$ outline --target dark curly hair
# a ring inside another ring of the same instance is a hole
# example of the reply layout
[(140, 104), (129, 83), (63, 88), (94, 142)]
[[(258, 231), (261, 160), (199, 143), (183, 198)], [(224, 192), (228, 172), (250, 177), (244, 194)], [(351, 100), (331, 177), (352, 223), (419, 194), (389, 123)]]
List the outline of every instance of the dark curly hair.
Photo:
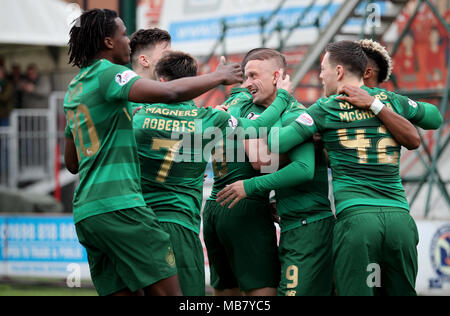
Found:
[(95, 58), (100, 51), (105, 48), (104, 39), (107, 37), (113, 37), (118, 27), (115, 20), (118, 16), (116, 12), (108, 9), (93, 9), (82, 14), (78, 19), (70, 31), (70, 39), (68, 43), (69, 47), (69, 63), (80, 68), (88, 66)]
[(152, 28), (150, 29), (143, 29), (139, 30), (133, 34), (130, 41), (131, 55), (131, 61), (134, 62), (141, 50), (155, 46), (157, 44), (164, 42), (171, 42), (171, 38), (170, 34), (166, 31), (158, 28)]
[(380, 83), (388, 81), (392, 73), (393, 64), (392, 59), (387, 51), (385, 47), (384, 47), (379, 43), (370, 39), (363, 39), (358, 42), (361, 46), (369, 59), (373, 61), (377, 65), (379, 73), (377, 79), (378, 83)]

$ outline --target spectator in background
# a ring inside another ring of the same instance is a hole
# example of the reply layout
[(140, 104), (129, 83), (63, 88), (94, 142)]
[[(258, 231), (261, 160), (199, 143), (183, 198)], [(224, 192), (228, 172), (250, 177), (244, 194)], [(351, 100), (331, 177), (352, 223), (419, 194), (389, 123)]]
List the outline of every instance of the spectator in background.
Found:
[(428, 88), (436, 89), (437, 88), (443, 88), (445, 85), (445, 76), (447, 67), (446, 62), (446, 48), (443, 44), (445, 35), (441, 36), (439, 32), (439, 28), (435, 25), (430, 29), (429, 40), (429, 49), (427, 53), (427, 76)]
[(12, 84), (8, 81), (6, 73), (4, 66), (0, 65), (0, 127), (5, 126), (9, 126), (9, 118), (10, 114), (14, 107), (14, 92)]
[(22, 108), (48, 108), (48, 99), (51, 92), (51, 84), (49, 78), (42, 75), (39, 72), (37, 65), (31, 64), (27, 67), (26, 79), (19, 84), (19, 89), (22, 93)]
[(22, 108), (22, 92), (19, 88), (21, 83), (25, 80), (25, 76), (22, 73), (21, 67), (19, 64), (15, 63), (12, 66), (12, 70), (10, 75), (9, 76), (9, 80), (13, 86), (14, 90), (14, 107), (17, 108)]

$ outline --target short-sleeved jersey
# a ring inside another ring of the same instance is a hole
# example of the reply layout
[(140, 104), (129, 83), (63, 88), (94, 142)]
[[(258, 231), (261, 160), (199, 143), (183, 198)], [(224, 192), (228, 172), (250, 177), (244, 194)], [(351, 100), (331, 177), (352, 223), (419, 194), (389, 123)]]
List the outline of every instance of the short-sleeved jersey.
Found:
[[(361, 110), (351, 104), (336, 99), (336, 95), (321, 99), (309, 108), (306, 113), (299, 116), (293, 126), (305, 137), (311, 136), (316, 132), (321, 132), (330, 160), (333, 178), (333, 186), (337, 213), (351, 207), (367, 205), (397, 207), (409, 210), (409, 205), (401, 182), (399, 169), (400, 146), (378, 118), (371, 111)], [(404, 97), (380, 89), (363, 87), (369, 94), (378, 98), (389, 108), (411, 120), (418, 115), (416, 103)]]
[[(231, 184), (237, 181), (248, 179), (262, 174), (253, 168), (245, 152), (244, 144), (242, 139), (226, 139), (216, 146), (212, 162), (214, 174), (214, 183), (209, 200), (216, 200), (218, 194), (226, 185)], [(256, 117), (264, 112), (265, 108), (257, 105), (253, 104), (253, 98), (246, 88), (232, 88), (230, 97), (226, 100), (224, 104), (229, 106), (228, 112), (232, 117), (251, 119)], [(268, 200), (268, 192), (259, 192), (247, 197), (247, 198), (261, 201)]]
[(79, 75), (74, 78), (70, 84), (64, 102), (67, 124), (65, 136), (74, 139), (79, 162), (80, 183), (75, 192), (73, 201), (74, 207), (74, 219), (76, 223), (88, 217), (117, 210), (141, 206), (145, 206), (142, 196), (140, 185), (140, 169), (133, 129), (131, 109), (128, 100), (129, 91), (134, 82), (140, 78), (134, 72), (123, 66), (113, 64), (107, 60), (103, 59), (95, 62), (89, 66), (81, 69)]
[(141, 182), (143, 194), (145, 201), (155, 212), (160, 222), (170, 222), (179, 224), (198, 233), (200, 228), (200, 212), (203, 193), (204, 172), (215, 144), (223, 138), (227, 128), (230, 117), (228, 113), (210, 108), (199, 108), (195, 106), (194, 101), (175, 104), (161, 104), (145, 105), (134, 117), (133, 121), (142, 173)]
[[(315, 168), (314, 177), (311, 181), (305, 182), (295, 187), (288, 188), (281, 190), (276, 190), (277, 212), (280, 217), (282, 231), (285, 231), (296, 228), (302, 225), (302, 221), (298, 219), (304, 220), (318, 217), (323, 218), (334, 216), (331, 210), (330, 202), (328, 198), (328, 169), (326, 157), (323, 149), (316, 149), (315, 156)], [(302, 114), (306, 112), (306, 108), (292, 97), (290, 105), (281, 117), (282, 126), (287, 126), (296, 120)]]

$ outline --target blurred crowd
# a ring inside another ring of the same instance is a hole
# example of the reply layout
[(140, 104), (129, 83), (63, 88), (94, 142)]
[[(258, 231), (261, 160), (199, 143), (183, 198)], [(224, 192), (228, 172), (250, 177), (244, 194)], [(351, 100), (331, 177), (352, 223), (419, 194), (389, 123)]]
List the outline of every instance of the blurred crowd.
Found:
[(48, 108), (48, 99), (51, 92), (51, 83), (48, 77), (41, 75), (37, 65), (32, 63), (28, 65), (24, 73), (19, 64), (13, 64), (9, 72), (5, 65), (4, 60), (1, 56), (0, 59), (0, 127), (9, 126), (11, 112), (15, 109), (44, 108)]

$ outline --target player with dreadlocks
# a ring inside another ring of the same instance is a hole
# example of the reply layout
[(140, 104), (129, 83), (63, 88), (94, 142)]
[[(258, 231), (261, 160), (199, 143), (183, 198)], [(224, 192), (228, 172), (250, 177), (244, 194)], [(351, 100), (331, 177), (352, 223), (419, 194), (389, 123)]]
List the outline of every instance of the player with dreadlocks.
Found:
[(156, 102), (173, 103), (192, 99), (221, 84), (234, 84), (242, 81), (242, 72), (239, 64), (226, 65), (223, 61), (215, 73), (163, 83), (141, 78), (134, 72), (123, 66), (130, 62), (130, 48), (125, 25), (114, 11), (95, 9), (83, 13), (70, 32), (69, 51), (71, 64), (80, 68), (80, 73), (70, 83), (64, 104), (67, 122), (66, 132), (65, 157), (67, 168), (74, 173), (80, 172), (80, 183), (74, 195), (74, 220), (79, 241), (87, 250), (92, 280), (100, 295), (128, 295), (140, 292), (149, 295), (181, 295), (173, 252), (169, 237), (161, 228), (153, 211), (146, 207), (140, 187), (140, 169), (133, 129), (131, 108), (128, 101), (152, 103)]

